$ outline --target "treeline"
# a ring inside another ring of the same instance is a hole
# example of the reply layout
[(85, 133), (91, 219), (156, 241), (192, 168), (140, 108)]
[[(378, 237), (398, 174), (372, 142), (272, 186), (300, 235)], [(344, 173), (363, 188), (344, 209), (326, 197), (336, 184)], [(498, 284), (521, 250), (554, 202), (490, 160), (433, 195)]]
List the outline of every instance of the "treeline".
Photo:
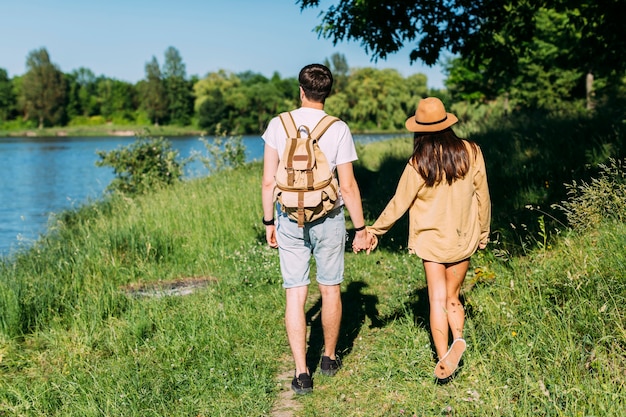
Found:
[[(299, 104), (297, 77), (281, 78), (277, 72), (270, 78), (251, 71), (236, 74), (223, 70), (210, 73), (202, 78), (187, 75), (185, 65), (179, 51), (170, 46), (165, 52), (162, 66), (154, 56), (145, 66), (145, 78), (135, 84), (103, 76), (96, 76), (92, 70), (83, 67), (65, 74), (53, 63), (47, 50), (43, 48), (30, 52), (26, 59), (26, 74), (9, 78), (6, 70), (0, 68), (0, 129), (7, 131), (61, 126), (120, 125), (169, 125), (198, 128), (208, 133), (248, 134), (261, 132), (269, 120), (280, 111), (289, 110)], [(364, 68), (350, 70), (344, 56), (336, 53), (324, 63), (333, 70), (336, 79), (333, 94), (327, 101), (327, 110), (349, 121), (355, 130), (391, 131), (401, 129), (407, 115), (414, 111), (417, 101), (428, 92), (426, 75), (415, 74), (405, 78), (397, 70)]]
[[(170, 47), (165, 50), (162, 66), (155, 56), (145, 65), (145, 77), (135, 84), (95, 74), (89, 69), (83, 67), (64, 74), (51, 60), (47, 50), (43, 48), (30, 52), (27, 57), (25, 74), (9, 78), (6, 70), (0, 68), (0, 131), (20, 131), (48, 127), (113, 125), (118, 126), (177, 126), (203, 131), (207, 134), (256, 134), (263, 130), (270, 118), (279, 112), (299, 106), (298, 82), (295, 77), (283, 78), (276, 72), (270, 78), (252, 71), (234, 74), (225, 70), (209, 73), (202, 78), (188, 75), (182, 57), (176, 48)], [(473, 70), (466, 58), (458, 57), (444, 62), (445, 90), (428, 89), (425, 74), (415, 74), (405, 77), (394, 69), (350, 68), (343, 54), (333, 54), (325, 63), (333, 72), (335, 78), (334, 91), (327, 101), (327, 111), (349, 122), (352, 129), (359, 132), (379, 132), (403, 130), (406, 117), (413, 112), (420, 98), (431, 95), (442, 98), (448, 108), (462, 117), (464, 121), (485, 122), (485, 117), (512, 113), (525, 114), (555, 114), (620, 112), (626, 100), (626, 78), (622, 71), (591, 71), (587, 68), (564, 68), (562, 56), (573, 54), (572, 48), (566, 49), (560, 38), (555, 40), (545, 34), (554, 34), (553, 19), (540, 20), (546, 27), (535, 35), (532, 55), (519, 62), (515, 70), (501, 75), (497, 83), (490, 78), (486, 69)]]

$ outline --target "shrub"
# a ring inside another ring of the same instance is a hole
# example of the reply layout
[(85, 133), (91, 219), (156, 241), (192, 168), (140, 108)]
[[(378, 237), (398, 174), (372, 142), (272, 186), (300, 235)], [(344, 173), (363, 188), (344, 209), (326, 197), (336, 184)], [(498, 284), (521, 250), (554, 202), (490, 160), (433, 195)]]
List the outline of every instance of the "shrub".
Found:
[(194, 152), (192, 158), (200, 161), (209, 172), (209, 174), (221, 171), (228, 168), (237, 168), (243, 166), (246, 161), (246, 149), (241, 136), (235, 137), (222, 134), (210, 140), (203, 137), (199, 139), (203, 142), (208, 154), (204, 155), (199, 152)]
[(31, 120), (24, 120), (20, 117), (19, 119), (0, 122), (0, 129), (8, 131), (24, 129), (33, 129), (37, 127), (37, 124)]
[(178, 161), (179, 152), (173, 149), (171, 143), (163, 138), (140, 138), (131, 145), (107, 152), (98, 150), (97, 154), (102, 159), (96, 162), (97, 167), (108, 166), (113, 168), (116, 176), (107, 187), (107, 191), (118, 191), (130, 195), (141, 194), (160, 187), (170, 185), (179, 181), (182, 177), (185, 163)]
[(599, 177), (591, 179), (589, 183), (583, 181), (579, 184), (575, 181), (570, 184), (566, 184), (568, 199), (555, 207), (561, 209), (565, 214), (569, 223), (574, 229), (587, 230), (596, 226), (606, 219), (612, 219), (622, 222), (626, 221), (626, 160), (622, 161), (611, 158), (610, 165), (599, 164)]
[(77, 116), (72, 118), (68, 124), (70, 126), (101, 126), (106, 124), (106, 120), (103, 116), (97, 115), (95, 116)]

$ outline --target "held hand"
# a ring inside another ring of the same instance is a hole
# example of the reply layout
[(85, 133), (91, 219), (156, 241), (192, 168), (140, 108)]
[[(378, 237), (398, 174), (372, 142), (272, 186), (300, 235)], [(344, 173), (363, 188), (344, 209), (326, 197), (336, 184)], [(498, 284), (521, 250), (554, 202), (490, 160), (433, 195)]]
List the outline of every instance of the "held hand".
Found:
[(367, 231), (364, 229), (356, 233), (352, 244), (353, 252), (357, 253), (363, 250), (369, 250), (369, 237)]
[(368, 239), (369, 245), (366, 252), (368, 254), (376, 248), (378, 244), (378, 238), (377, 236), (373, 234), (368, 232)]
[(376, 248), (378, 244), (378, 239), (376, 235), (368, 231), (365, 230), (361, 232), (357, 232), (352, 246), (354, 254), (360, 251), (365, 250), (369, 256), (370, 252)]

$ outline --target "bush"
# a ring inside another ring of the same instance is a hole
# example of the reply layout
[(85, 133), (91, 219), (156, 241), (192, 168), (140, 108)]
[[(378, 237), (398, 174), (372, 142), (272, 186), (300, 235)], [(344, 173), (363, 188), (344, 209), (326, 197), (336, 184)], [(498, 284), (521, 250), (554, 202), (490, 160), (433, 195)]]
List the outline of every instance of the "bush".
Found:
[(101, 160), (96, 162), (97, 167), (108, 166), (113, 167), (116, 177), (107, 187), (107, 191), (116, 191), (130, 195), (141, 194), (160, 187), (170, 185), (179, 181), (182, 177), (185, 164), (178, 161), (179, 154), (178, 150), (173, 150), (170, 142), (163, 138), (140, 138), (132, 144), (109, 152), (99, 151), (97, 153)]
[(77, 116), (72, 118), (68, 124), (68, 126), (101, 126), (106, 124), (106, 119), (102, 116), (98, 115), (96, 116)]
[(37, 128), (37, 124), (30, 120), (24, 120), (20, 117), (19, 119), (0, 122), (0, 129), (3, 130), (9, 131), (25, 129), (32, 129)]
[(194, 152), (191, 159), (196, 159), (200, 161), (209, 172), (209, 174), (215, 173), (230, 168), (237, 168), (243, 166), (246, 161), (246, 149), (241, 136), (235, 137), (231, 136), (227, 137), (224, 133), (210, 140), (203, 137), (200, 139), (204, 145), (208, 155), (204, 155), (199, 152)]
[(138, 110), (135, 114), (135, 124), (139, 125), (148, 126), (152, 124), (151, 120), (150, 119), (145, 111)]
[(621, 222), (626, 221), (626, 160), (622, 161), (611, 158), (609, 166), (603, 164), (597, 165), (600, 169), (599, 178), (592, 178), (589, 183), (583, 181), (579, 184), (575, 181), (570, 184), (566, 184), (568, 199), (555, 207), (561, 209), (565, 214), (569, 223), (574, 229), (587, 230), (599, 225), (604, 219), (611, 219)]

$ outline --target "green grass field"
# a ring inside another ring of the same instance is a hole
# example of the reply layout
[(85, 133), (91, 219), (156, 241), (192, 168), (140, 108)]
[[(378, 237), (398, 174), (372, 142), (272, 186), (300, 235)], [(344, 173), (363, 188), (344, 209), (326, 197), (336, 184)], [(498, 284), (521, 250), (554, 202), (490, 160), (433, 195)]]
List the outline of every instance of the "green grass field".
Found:
[[(283, 321), (284, 297), (276, 252), (265, 245), (260, 202), (261, 164), (253, 163), (240, 169), (223, 171), (206, 178), (185, 181), (167, 189), (135, 198), (112, 198), (59, 215), (50, 221), (49, 232), (32, 248), (19, 251), (0, 263), (0, 416), (268, 416), (281, 400), (282, 382), (278, 376), (292, 369)], [(537, 162), (528, 155), (525, 169), (495, 161), (498, 143), (487, 134), (475, 136), (485, 151), (494, 201), (494, 240), (488, 250), (475, 255), (463, 291), (467, 315), (466, 332), (468, 347), (459, 376), (446, 386), (435, 385), (432, 374), (434, 362), (428, 327), (428, 298), (420, 260), (405, 253), (406, 223), (399, 222), (371, 255), (346, 253), (345, 281), (342, 286), (344, 311), (339, 348), (345, 367), (333, 378), (316, 375), (313, 395), (295, 398), (293, 416), (621, 416), (626, 408), (626, 229), (623, 211), (602, 216), (586, 230), (572, 230), (550, 219), (559, 217), (549, 204), (567, 193), (558, 176), (546, 191)], [(374, 220), (392, 193), (411, 143), (392, 142), (359, 149), (362, 161), (356, 167), (369, 222)], [(314, 369), (321, 350), (319, 293), (312, 285), (306, 314), (310, 322), (309, 359)], [(193, 283), (199, 287), (184, 296), (180, 292)], [(518, 178), (525, 172), (527, 188)], [(541, 209), (524, 210), (525, 203)], [(519, 148), (526, 137), (518, 137)]]

